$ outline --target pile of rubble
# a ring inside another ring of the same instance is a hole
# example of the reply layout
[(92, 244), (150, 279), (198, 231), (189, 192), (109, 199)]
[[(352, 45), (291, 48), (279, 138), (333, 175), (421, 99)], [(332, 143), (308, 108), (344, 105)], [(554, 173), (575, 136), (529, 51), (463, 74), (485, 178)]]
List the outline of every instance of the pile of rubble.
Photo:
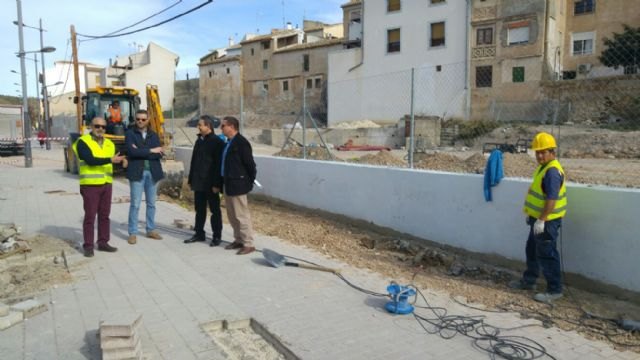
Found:
[(18, 237), (20, 230), (15, 224), (0, 224), (0, 259), (2, 259), (18, 253), (27, 252), (31, 250), (27, 242), (23, 240)]
[[(307, 147), (307, 159), (318, 160), (328, 160), (341, 161), (341, 160), (333, 158), (325, 148), (319, 147)], [(294, 158), (303, 158), (303, 148), (298, 146), (289, 146), (289, 147), (273, 155), (276, 156)]]
[(366, 164), (383, 166), (398, 167), (406, 167), (407, 163), (391, 154), (389, 151), (383, 150), (375, 154), (368, 154), (361, 157), (350, 160), (350, 162)]

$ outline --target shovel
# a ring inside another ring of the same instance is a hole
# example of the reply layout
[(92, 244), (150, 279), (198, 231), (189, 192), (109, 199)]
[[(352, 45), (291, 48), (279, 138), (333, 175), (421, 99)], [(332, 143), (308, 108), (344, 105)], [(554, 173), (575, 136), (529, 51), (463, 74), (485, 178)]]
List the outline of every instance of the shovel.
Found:
[(265, 259), (269, 264), (276, 268), (284, 266), (289, 266), (321, 271), (339, 274), (339, 270), (324, 267), (286, 261), (284, 256), (272, 250), (268, 249), (263, 249), (262, 252)]

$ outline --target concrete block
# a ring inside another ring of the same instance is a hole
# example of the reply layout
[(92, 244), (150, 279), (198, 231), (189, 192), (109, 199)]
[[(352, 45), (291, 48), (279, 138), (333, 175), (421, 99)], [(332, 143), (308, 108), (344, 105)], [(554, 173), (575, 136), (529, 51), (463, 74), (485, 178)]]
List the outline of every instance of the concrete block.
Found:
[(126, 337), (106, 336), (100, 336), (100, 346), (103, 350), (107, 350), (123, 348), (128, 348), (135, 347), (136, 343), (139, 342), (139, 337), (136, 331), (133, 336)]
[(8, 315), (9, 313), (9, 306), (5, 305), (4, 303), (0, 303), (0, 317), (3, 317)]
[(0, 318), (0, 330), (4, 330), (10, 327), (23, 321), (23, 314), (22, 312), (18, 312), (10, 311), (8, 315), (1, 317)]
[(102, 360), (114, 360), (137, 359), (142, 359), (142, 347), (140, 339), (139, 339), (134, 347), (121, 348), (113, 349), (102, 349)]
[(18, 311), (23, 313), (25, 319), (32, 317), (43, 312), (47, 311), (47, 306), (37, 300), (33, 299), (31, 299), (12, 305), (10, 310)]
[(101, 339), (105, 337), (132, 337), (141, 324), (142, 315), (132, 314), (109, 314), (100, 321), (100, 335)]

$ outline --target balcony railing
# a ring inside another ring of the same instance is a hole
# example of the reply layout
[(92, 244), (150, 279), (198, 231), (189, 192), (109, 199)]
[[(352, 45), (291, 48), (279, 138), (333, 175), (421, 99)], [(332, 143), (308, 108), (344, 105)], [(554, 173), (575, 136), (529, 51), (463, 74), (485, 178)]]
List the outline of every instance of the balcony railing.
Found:
[(472, 48), (472, 58), (474, 59), (491, 58), (495, 57), (496, 53), (496, 47), (494, 46), (489, 47), (483, 46), (485, 47), (476, 47)]

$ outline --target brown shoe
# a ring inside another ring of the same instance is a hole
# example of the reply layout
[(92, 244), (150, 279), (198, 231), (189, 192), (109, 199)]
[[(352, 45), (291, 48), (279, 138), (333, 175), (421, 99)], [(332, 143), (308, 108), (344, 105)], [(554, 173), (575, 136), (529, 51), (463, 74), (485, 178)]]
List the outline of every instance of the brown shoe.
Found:
[(128, 243), (132, 245), (137, 243), (137, 239), (136, 235), (129, 235), (128, 239)]
[(244, 247), (242, 243), (233, 241), (235, 242), (233, 242), (225, 246), (225, 249), (230, 250), (236, 249), (240, 249)]
[(156, 240), (162, 240), (162, 238), (160, 234), (159, 233), (155, 231), (152, 231), (148, 233), (145, 235), (149, 238)]
[(255, 251), (256, 250), (255, 247), (250, 246), (246, 246), (242, 248), (235, 254), (240, 255), (244, 255), (249, 254)]

